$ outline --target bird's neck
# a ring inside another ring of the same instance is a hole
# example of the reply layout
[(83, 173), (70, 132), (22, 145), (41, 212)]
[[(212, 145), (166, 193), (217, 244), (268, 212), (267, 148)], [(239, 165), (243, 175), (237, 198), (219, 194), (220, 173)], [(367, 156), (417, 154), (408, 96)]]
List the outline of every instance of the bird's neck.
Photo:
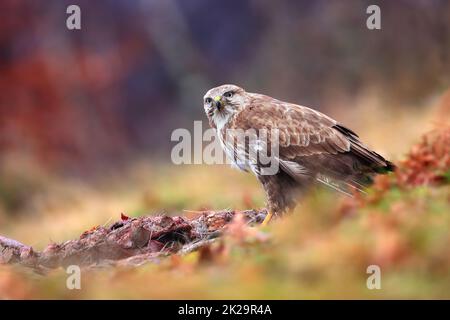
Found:
[(232, 118), (233, 118), (234, 114), (235, 113), (225, 113), (223, 114), (218, 114), (213, 117), (213, 121), (216, 127), (219, 131), (225, 128)]

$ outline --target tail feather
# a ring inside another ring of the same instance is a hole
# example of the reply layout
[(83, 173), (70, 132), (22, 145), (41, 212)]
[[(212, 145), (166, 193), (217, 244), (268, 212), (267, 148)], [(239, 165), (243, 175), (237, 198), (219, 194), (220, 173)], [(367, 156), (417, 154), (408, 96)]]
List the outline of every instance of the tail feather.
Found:
[(389, 172), (395, 171), (396, 166), (391, 162), (387, 160), (382, 156), (366, 147), (359, 139), (356, 133), (345, 127), (337, 124), (334, 128), (343, 134), (348, 138), (351, 143), (350, 151), (349, 152), (355, 159), (354, 165), (356, 170), (365, 173), (370, 173), (385, 174)]

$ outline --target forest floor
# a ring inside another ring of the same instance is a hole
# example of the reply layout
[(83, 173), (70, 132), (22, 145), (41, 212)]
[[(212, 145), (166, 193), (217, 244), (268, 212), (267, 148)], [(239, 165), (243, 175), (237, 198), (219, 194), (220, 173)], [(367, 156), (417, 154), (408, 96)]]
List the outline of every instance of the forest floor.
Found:
[[(178, 173), (160, 166), (148, 176), (142, 176), (142, 168), (128, 173), (133, 185), (146, 185), (138, 194), (127, 185), (112, 191), (102, 184), (87, 189), (79, 182), (73, 180), (70, 186), (42, 177), (21, 182), (17, 189), (26, 190), (25, 196), (35, 195), (14, 218), (0, 213), (1, 234), (33, 247), (33, 251), (9, 252), (3, 241), (2, 256), (4, 264), (0, 265), (0, 298), (56, 298), (67, 299), (84, 298), (190, 298), (195, 299), (244, 298), (259, 299), (340, 298), (450, 298), (450, 232), (450, 129), (430, 132), (414, 145), (398, 166), (397, 173), (379, 177), (366, 195), (349, 198), (319, 187), (308, 195), (294, 213), (274, 220), (265, 228), (258, 224), (264, 216), (264, 197), (256, 182), (248, 175), (215, 168), (193, 167)], [(81, 289), (70, 290), (67, 286), (69, 264), (81, 265)], [(368, 266), (379, 266), (381, 273), (381, 290), (367, 288)], [(6, 198), (2, 201), (14, 209), (21, 204), (20, 199)], [(115, 247), (100, 247), (113, 234)], [(87, 243), (98, 248), (93, 251), (79, 250)], [(37, 192), (40, 182), (48, 186), (44, 194)], [(31, 215), (33, 211), (46, 212), (46, 215)], [(238, 212), (247, 208), (258, 208), (254, 211)], [(211, 208), (228, 208), (217, 213)], [(167, 208), (164, 213), (151, 208)], [(123, 208), (122, 215), (116, 208)]]

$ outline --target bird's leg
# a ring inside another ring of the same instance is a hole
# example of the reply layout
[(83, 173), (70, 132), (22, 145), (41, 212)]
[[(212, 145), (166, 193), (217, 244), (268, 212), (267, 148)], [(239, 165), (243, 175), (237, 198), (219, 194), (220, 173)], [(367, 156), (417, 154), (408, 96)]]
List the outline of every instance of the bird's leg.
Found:
[(263, 221), (261, 225), (264, 227), (265, 226), (269, 223), (273, 215), (273, 214), (272, 210), (268, 210), (268, 212)]

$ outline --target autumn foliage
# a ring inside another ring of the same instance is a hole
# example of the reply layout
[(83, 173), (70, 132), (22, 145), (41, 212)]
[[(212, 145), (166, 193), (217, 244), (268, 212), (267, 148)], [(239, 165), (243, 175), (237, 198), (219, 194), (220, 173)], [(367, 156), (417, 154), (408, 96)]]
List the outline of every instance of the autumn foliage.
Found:
[[(450, 180), (450, 127), (445, 127), (441, 129), (436, 129), (423, 135), (418, 143), (413, 146), (404, 159), (400, 161), (394, 174), (386, 176), (377, 176), (373, 188), (373, 192), (365, 200), (373, 201), (381, 199), (386, 192), (393, 188), (407, 189), (420, 186), (436, 186), (448, 184)], [(356, 197), (364, 202), (364, 197)]]
[(396, 175), (398, 185), (403, 186), (434, 185), (448, 183), (450, 179), (450, 126), (443, 129), (436, 130), (424, 135), (419, 143), (413, 146), (406, 159), (402, 161), (401, 165)]

